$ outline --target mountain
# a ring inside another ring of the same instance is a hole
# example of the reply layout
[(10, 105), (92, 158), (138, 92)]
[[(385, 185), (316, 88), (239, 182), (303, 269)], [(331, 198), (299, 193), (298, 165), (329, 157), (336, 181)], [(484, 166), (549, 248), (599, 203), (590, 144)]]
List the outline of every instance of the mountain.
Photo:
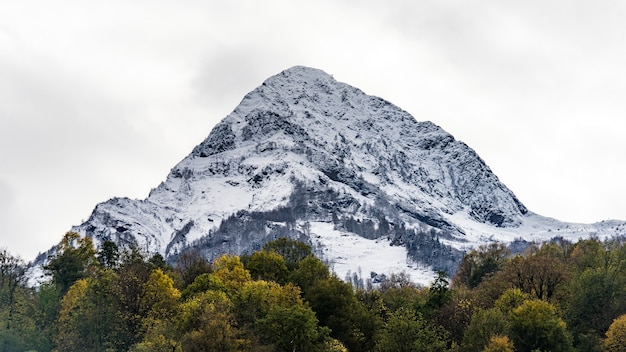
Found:
[(493, 241), (542, 240), (557, 236), (571, 238), (625, 234), (625, 222), (612, 221), (588, 225), (565, 223), (531, 213), (493, 173), (476, 152), (431, 122), (418, 122), (408, 113), (381, 98), (371, 96), (317, 69), (296, 66), (271, 77), (246, 96), (233, 112), (216, 125), (207, 138), (171, 170), (167, 178), (144, 199), (115, 198), (97, 205), (89, 219), (71, 230), (94, 239), (97, 244), (110, 239), (121, 245), (136, 245), (149, 252), (158, 252), (171, 259), (190, 248), (199, 249), (208, 260), (224, 253), (240, 254), (260, 249), (264, 243), (283, 235), (310, 243), (318, 255), (328, 261), (340, 277), (355, 271), (367, 275), (373, 272), (408, 271), (416, 281), (430, 281), (433, 269), (454, 271), (465, 250)]

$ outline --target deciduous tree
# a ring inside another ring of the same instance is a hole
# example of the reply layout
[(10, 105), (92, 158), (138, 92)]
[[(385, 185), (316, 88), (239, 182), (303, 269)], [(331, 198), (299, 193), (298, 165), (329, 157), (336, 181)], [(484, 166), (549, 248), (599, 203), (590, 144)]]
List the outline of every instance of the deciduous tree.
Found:
[(626, 348), (626, 313), (617, 318), (613, 322), (606, 333), (606, 338), (603, 347), (603, 351), (608, 352), (623, 352)]
[(257, 279), (270, 280), (282, 284), (286, 282), (289, 272), (284, 258), (279, 254), (275, 252), (259, 251), (252, 254), (246, 266), (253, 278)]
[(302, 351), (321, 351), (327, 341), (329, 332), (329, 328), (321, 328), (317, 325), (318, 321), (313, 311), (308, 307), (301, 304), (297, 304), (290, 307), (286, 307), (278, 305), (271, 307), (267, 315), (263, 318), (258, 320), (258, 326), (263, 337), (275, 346), (275, 351), (283, 352)]
[(514, 343), (516, 351), (523, 352), (530, 352), (535, 350), (559, 352), (562, 351), (572, 351), (571, 339), (566, 329), (566, 324), (558, 315), (554, 306), (547, 302), (535, 299), (526, 301), (512, 311), (511, 318), (510, 335)]
[(313, 255), (311, 247), (301, 242), (282, 237), (267, 243), (264, 245), (263, 250), (280, 254), (284, 259), (289, 270), (291, 271), (295, 269), (300, 261), (308, 257)]
[(237, 291), (243, 287), (246, 283), (252, 280), (249, 271), (245, 269), (240, 259), (240, 257), (232, 255), (223, 255), (215, 260), (213, 263), (212, 269), (216, 277), (221, 280), (225, 286), (226, 292), (232, 295), (235, 295)]
[(181, 334), (181, 346), (183, 351), (224, 352), (239, 351), (250, 342), (239, 337), (236, 328), (237, 323), (232, 310), (233, 305), (228, 297), (223, 292), (213, 291), (210, 290), (197, 296), (195, 296), (181, 305), (181, 309), (177, 324), (178, 330)]
[(486, 245), (482, 245), (478, 248), (469, 252), (463, 257), (453, 281), (454, 286), (463, 285), (472, 288), (476, 287), (482, 282), (484, 278), (489, 276), (501, 270), (507, 259), (511, 254), (506, 245), (499, 243), (493, 243)]
[(514, 352), (514, 346), (507, 336), (492, 336), (484, 350), (484, 352)]
[(497, 308), (490, 309), (480, 309), (475, 312), (465, 332), (462, 343), (463, 351), (470, 352), (480, 352), (488, 345), (492, 336), (503, 336), (507, 335), (509, 328), (509, 323), (507, 315)]
[(172, 319), (177, 310), (181, 296), (179, 290), (175, 288), (172, 278), (167, 275), (160, 269), (156, 269), (151, 274), (148, 280), (145, 284), (144, 292), (141, 298), (141, 311), (146, 312), (146, 316), (153, 319)]
[(445, 333), (440, 329), (429, 324), (420, 314), (409, 308), (401, 308), (391, 314), (385, 324), (384, 331), (376, 348), (377, 352), (413, 352), (426, 351), (430, 352), (439, 351), (445, 351), (447, 346), (445, 338)]
[(305, 292), (317, 282), (328, 279), (330, 276), (330, 272), (327, 266), (319, 259), (313, 256), (309, 256), (299, 261), (295, 270), (290, 274), (290, 281), (297, 285)]
[(79, 233), (67, 232), (57, 248), (56, 254), (51, 258), (49, 263), (45, 267), (46, 271), (52, 276), (53, 282), (59, 286), (60, 290), (63, 294), (79, 279), (87, 277), (89, 273), (97, 262), (96, 257), (96, 251), (90, 237), (80, 237)]

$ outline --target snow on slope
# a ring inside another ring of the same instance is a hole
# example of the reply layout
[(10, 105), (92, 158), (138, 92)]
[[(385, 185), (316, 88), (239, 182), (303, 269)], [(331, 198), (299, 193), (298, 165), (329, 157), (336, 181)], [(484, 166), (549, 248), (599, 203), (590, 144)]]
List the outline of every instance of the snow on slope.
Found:
[(415, 262), (407, 257), (407, 252), (405, 248), (400, 246), (392, 246), (390, 240), (386, 238), (370, 240), (349, 232), (335, 230), (332, 224), (320, 222), (313, 222), (308, 224), (314, 249), (319, 256), (329, 264), (330, 268), (339, 278), (344, 279), (351, 273), (357, 273), (360, 278), (371, 278), (370, 273), (389, 275), (395, 273), (407, 273), (413, 282), (426, 286), (434, 280), (436, 273), (430, 268)]
[(608, 220), (592, 224), (572, 223), (564, 222), (530, 212), (523, 218), (519, 227), (505, 228), (495, 227), (474, 221), (466, 214), (462, 212), (447, 216), (451, 221), (464, 229), (465, 234), (464, 241), (442, 240), (446, 244), (458, 249), (466, 251), (484, 244), (496, 241), (504, 243), (509, 243), (521, 239), (530, 242), (540, 242), (556, 238), (562, 238), (574, 242), (582, 238), (596, 237), (601, 240), (618, 236), (626, 236), (626, 221)]

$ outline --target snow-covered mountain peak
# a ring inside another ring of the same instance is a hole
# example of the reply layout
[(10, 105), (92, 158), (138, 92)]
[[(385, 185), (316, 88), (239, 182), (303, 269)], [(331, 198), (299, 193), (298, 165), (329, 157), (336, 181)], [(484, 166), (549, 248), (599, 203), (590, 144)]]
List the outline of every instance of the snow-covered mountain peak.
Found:
[[(88, 221), (72, 229), (100, 241), (111, 238), (121, 244), (136, 244), (150, 252), (159, 252), (170, 258), (191, 247), (198, 249), (209, 259), (226, 252), (238, 254), (258, 249), (266, 242), (279, 236), (286, 236), (309, 242), (320, 255), (343, 270), (356, 272), (361, 262), (381, 263), (380, 259), (369, 258), (363, 253), (347, 254), (341, 247), (346, 238), (373, 257), (377, 253), (371, 249), (384, 244), (399, 246), (407, 253), (406, 270), (423, 273), (426, 267), (453, 271), (465, 249), (494, 240), (511, 241), (520, 237), (534, 239), (557, 235), (556, 229), (569, 229), (558, 234), (572, 237), (609, 232), (604, 225), (571, 225), (532, 214), (496, 176), (473, 150), (431, 122), (418, 122), (407, 112), (380, 98), (368, 95), (318, 69), (296, 66), (269, 78), (246, 96), (233, 112), (216, 125), (207, 138), (194, 148), (144, 200), (114, 199), (98, 204)], [(393, 258), (394, 265), (376, 271), (398, 270), (397, 258)]]
[[(358, 180), (367, 187), (387, 187), (391, 193), (382, 192), (393, 198), (403, 198), (403, 202), (419, 203), (426, 213), (433, 211), (451, 213), (466, 209), (479, 221), (488, 221), (499, 226), (508, 226), (520, 224), (519, 216), (526, 214), (526, 209), (505, 186), (501, 184), (475, 152), (431, 122), (418, 122), (406, 112), (385, 100), (367, 95), (354, 87), (336, 81), (323, 71), (302, 67), (294, 67), (268, 79), (259, 87), (247, 95), (233, 113), (216, 126), (209, 137), (194, 150), (192, 157), (225, 156), (235, 154), (245, 158), (251, 153), (284, 157), (284, 153), (306, 157), (309, 166), (321, 171), (334, 181), (353, 182)], [(477, 189), (485, 189), (485, 196), (475, 193)], [(469, 170), (473, 173), (471, 178), (465, 177)], [(333, 179), (342, 176), (345, 180)]]

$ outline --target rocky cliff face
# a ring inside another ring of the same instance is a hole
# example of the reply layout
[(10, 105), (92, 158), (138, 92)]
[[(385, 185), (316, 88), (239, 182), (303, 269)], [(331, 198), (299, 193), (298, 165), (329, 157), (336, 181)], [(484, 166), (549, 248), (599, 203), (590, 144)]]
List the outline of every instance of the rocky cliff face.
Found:
[[(108, 239), (172, 257), (189, 247), (199, 248), (209, 259), (226, 252), (239, 254), (258, 249), (266, 242), (279, 236), (287, 236), (310, 242), (321, 256), (332, 262), (341, 262), (354, 271), (361, 264), (349, 261), (363, 253), (338, 252), (332, 234), (380, 242), (380, 246), (394, 245), (404, 249), (407, 268), (432, 268), (453, 271), (464, 249), (493, 240), (511, 241), (519, 236), (531, 239), (557, 235), (556, 230), (570, 225), (532, 214), (495, 175), (473, 150), (431, 122), (418, 122), (411, 115), (383, 99), (367, 95), (358, 89), (337, 81), (320, 70), (304, 67), (294, 67), (268, 79), (245, 97), (232, 113), (215, 126), (210, 135), (173, 169), (164, 181), (143, 200), (116, 198), (97, 205), (89, 220), (72, 230), (100, 241)], [(573, 226), (567, 234), (595, 233), (606, 226)]]

